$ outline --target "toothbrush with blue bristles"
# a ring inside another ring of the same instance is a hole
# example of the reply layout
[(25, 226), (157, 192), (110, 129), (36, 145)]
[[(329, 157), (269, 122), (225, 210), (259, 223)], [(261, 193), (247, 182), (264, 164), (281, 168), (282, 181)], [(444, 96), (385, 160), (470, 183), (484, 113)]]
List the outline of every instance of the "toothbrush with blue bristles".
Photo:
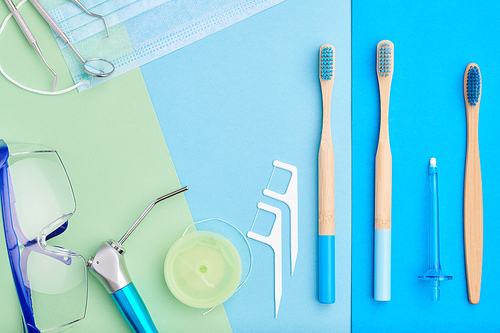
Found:
[(322, 132), (318, 158), (318, 211), (319, 221), (318, 250), (319, 302), (322, 303), (330, 304), (335, 302), (335, 205), (334, 166), (334, 155), (331, 131), (330, 114), (333, 85), (335, 77), (335, 50), (332, 45), (326, 44), (321, 46), (319, 62), (320, 80), (323, 104), (323, 115)]
[(481, 285), (482, 267), (483, 239), (483, 213), (482, 190), (481, 172), (479, 152), (478, 133), (479, 109), (481, 98), (481, 74), (477, 64), (472, 63), (467, 66), (464, 76), (464, 93), (467, 121), (467, 149), (464, 186), (464, 236), (466, 267), (469, 303), (475, 304), (479, 303)]
[(374, 252), (374, 299), (377, 301), (389, 301), (391, 297), (391, 211), (392, 189), (392, 158), (389, 139), (389, 127), (388, 120), (390, 93), (393, 74), (394, 50), (393, 43), (387, 40), (383, 40), (377, 44), (377, 75), (379, 84), (380, 100), (380, 126), (378, 146), (376, 155), (375, 176), (375, 238), (374, 243), (375, 247)]

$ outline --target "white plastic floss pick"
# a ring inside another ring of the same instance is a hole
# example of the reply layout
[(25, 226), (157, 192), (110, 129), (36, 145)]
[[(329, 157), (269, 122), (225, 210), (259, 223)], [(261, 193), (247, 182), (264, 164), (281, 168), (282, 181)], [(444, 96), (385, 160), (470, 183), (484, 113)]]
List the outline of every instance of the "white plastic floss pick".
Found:
[(264, 236), (248, 230), (247, 236), (257, 241), (267, 244), (272, 248), (274, 253), (275, 287), (275, 318), (277, 318), (280, 303), (282, 294), (282, 228), (281, 209), (259, 202), (257, 205), (258, 208), (269, 212), (275, 215), (275, 220), (269, 236)]
[(285, 193), (281, 194), (275, 192), (268, 189), (263, 190), (263, 194), (267, 196), (283, 202), (289, 207), (290, 213), (290, 240), (291, 262), (291, 276), (293, 276), (295, 266), (298, 253), (298, 178), (297, 167), (275, 160), (272, 166), (291, 172), (291, 177)]

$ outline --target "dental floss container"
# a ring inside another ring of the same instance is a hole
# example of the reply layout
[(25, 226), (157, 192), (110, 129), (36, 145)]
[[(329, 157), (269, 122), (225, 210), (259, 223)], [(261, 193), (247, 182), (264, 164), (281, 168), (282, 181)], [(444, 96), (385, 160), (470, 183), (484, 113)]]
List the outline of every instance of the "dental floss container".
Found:
[(237, 249), (227, 238), (216, 232), (203, 230), (186, 234), (175, 242), (167, 254), (164, 267), (165, 280), (171, 292), (178, 300), (187, 305), (196, 308), (210, 308), (221, 304), (230, 298), (238, 288), (242, 275), (242, 262)]

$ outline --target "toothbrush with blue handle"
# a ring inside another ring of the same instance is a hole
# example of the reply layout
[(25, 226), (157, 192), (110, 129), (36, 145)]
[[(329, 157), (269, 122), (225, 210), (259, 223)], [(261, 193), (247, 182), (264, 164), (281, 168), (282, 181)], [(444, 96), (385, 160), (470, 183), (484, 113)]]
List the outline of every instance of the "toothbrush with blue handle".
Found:
[(465, 170), (464, 191), (464, 235), (467, 281), (469, 302), (473, 304), (477, 304), (480, 298), (482, 267), (483, 241), (483, 206), (481, 173), (478, 136), (479, 109), (481, 98), (481, 74), (477, 64), (472, 63), (467, 66), (464, 76), (464, 93), (467, 121), (467, 150)]
[(89, 259), (88, 264), (89, 269), (93, 274), (102, 284), (110, 294), (118, 308), (132, 330), (136, 333), (156, 333), (158, 332), (145, 304), (132, 281), (125, 263), (124, 252), (122, 245), (125, 241), (149, 212), (157, 203), (187, 190), (189, 187), (184, 187), (163, 196), (153, 201), (118, 242), (112, 240), (102, 243), (94, 257)]
[(380, 99), (380, 128), (378, 145), (376, 157), (375, 174), (375, 223), (374, 288), (374, 299), (377, 301), (389, 301), (391, 297), (391, 222), (392, 188), (392, 158), (389, 139), (389, 127), (388, 120), (390, 93), (393, 73), (394, 53), (394, 48), (393, 43), (387, 40), (383, 40), (377, 44), (377, 73), (379, 85)]
[(335, 75), (335, 50), (332, 45), (326, 44), (321, 46), (319, 64), (320, 76), (323, 104), (323, 117), (322, 132), (318, 158), (318, 198), (319, 232), (318, 241), (319, 247), (318, 251), (319, 271), (319, 302), (322, 303), (330, 304), (335, 302), (335, 210), (334, 161), (334, 153), (331, 133), (330, 114), (333, 86)]

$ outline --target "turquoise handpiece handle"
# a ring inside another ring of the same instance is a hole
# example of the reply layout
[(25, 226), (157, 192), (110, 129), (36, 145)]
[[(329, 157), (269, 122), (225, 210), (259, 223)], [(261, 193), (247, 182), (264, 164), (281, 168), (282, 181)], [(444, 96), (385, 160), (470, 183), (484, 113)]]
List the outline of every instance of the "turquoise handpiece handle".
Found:
[(146, 307), (143, 301), (133, 283), (131, 283), (121, 289), (111, 294), (112, 297), (126, 321), (135, 333), (158, 333), (158, 332)]
[(318, 235), (319, 251), (319, 302), (328, 304), (335, 303), (335, 235)]

